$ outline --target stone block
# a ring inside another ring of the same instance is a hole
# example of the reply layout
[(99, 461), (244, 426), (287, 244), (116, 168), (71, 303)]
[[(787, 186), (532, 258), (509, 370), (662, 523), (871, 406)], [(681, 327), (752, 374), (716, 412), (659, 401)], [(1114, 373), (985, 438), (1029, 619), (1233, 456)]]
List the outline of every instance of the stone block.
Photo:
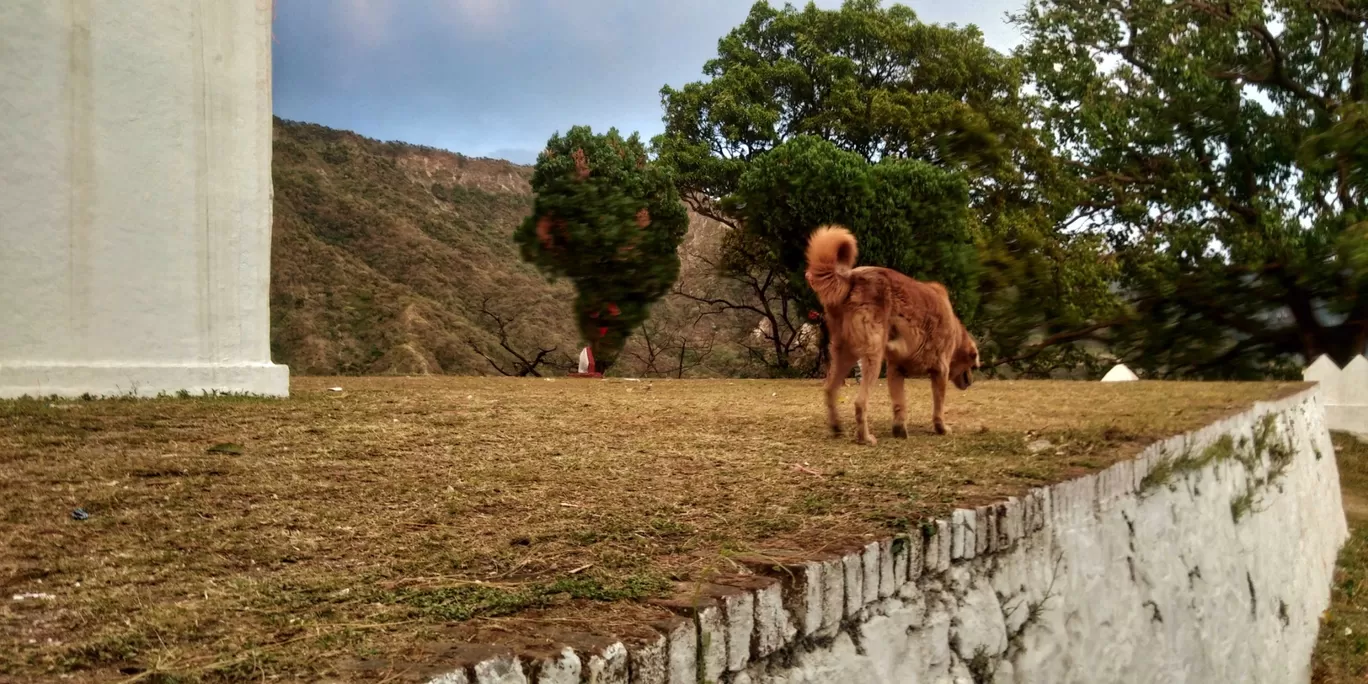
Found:
[(880, 542), (869, 542), (863, 549), (862, 560), (862, 567), (863, 575), (862, 584), (863, 594), (862, 605), (869, 605), (879, 600), (881, 563), (880, 556)]
[(994, 540), (996, 536), (996, 516), (993, 505), (981, 506), (976, 509), (976, 519), (977, 523), (976, 536), (976, 555), (982, 556), (988, 554), (994, 547)]
[(820, 634), (824, 636), (835, 635), (845, 614), (845, 589), (844, 560), (840, 557), (822, 561), (822, 612)]
[(755, 605), (754, 636), (752, 644), (753, 658), (763, 658), (781, 649), (795, 636), (797, 632), (784, 605), (784, 597), (781, 583), (771, 578), (764, 578), (769, 580), (767, 585), (755, 590), (754, 597)]
[(727, 623), (727, 670), (734, 672), (742, 670), (749, 664), (751, 657), (751, 643), (754, 632), (754, 619), (755, 611), (753, 594), (749, 592), (739, 592), (722, 599), (724, 616)]
[[(1091, 476), (1084, 476), (1056, 484), (1048, 488), (1049, 499), (1054, 503), (1048, 519), (1052, 526), (1066, 526), (1080, 520), (1083, 511), (1090, 507), (1095, 499), (1095, 481)], [(1085, 493), (1094, 495), (1087, 497)]]
[(1147, 449), (1132, 460), (1132, 491), (1139, 492), (1144, 479), (1149, 473), (1151, 469), (1151, 454), (1149, 449)]
[(528, 684), (528, 680), (517, 657), (503, 656), (477, 663), (474, 667), (474, 684)]
[(925, 566), (926, 571), (933, 574), (942, 572), (949, 567), (952, 553), (952, 525), (950, 520), (935, 520), (933, 526), (934, 532), (927, 540), (925, 551)]
[(794, 618), (799, 633), (803, 636), (812, 636), (821, 631), (824, 621), (825, 563), (818, 560), (804, 562), (802, 567), (801, 596), (802, 594), (801, 611), (797, 605), (790, 607), (790, 613)]
[(726, 611), (724, 607), (725, 600), (741, 594), (753, 596), (748, 590), (717, 584), (676, 584), (674, 595), (667, 598), (653, 600), (649, 603), (666, 608), (695, 623), (698, 631), (698, 646), (700, 665), (703, 671), (715, 681), (725, 672), (728, 660), (728, 636)]
[(858, 615), (862, 608), (864, 592), (863, 587), (863, 551), (849, 552), (843, 556), (843, 566), (845, 586), (844, 616), (848, 619), (853, 618)]
[(1047, 519), (1048, 524), (1052, 526), (1063, 526), (1067, 524), (1075, 501), (1074, 491), (1078, 485), (1078, 480), (1071, 480), (1054, 484), (1046, 489), (1049, 493), (1050, 498), (1054, 501), (1055, 505)]
[(906, 536), (907, 573), (906, 574), (907, 581), (916, 581), (924, 571), (926, 541), (921, 531), (917, 530)]
[(990, 514), (991, 506), (980, 506), (975, 509), (975, 556), (987, 555), (993, 533), (993, 518)]
[(1133, 461), (1125, 460), (1114, 464), (1097, 475), (1097, 482), (1096, 500), (1100, 506), (1109, 506), (1114, 502), (1129, 496), (1134, 490), (1134, 470)]
[(776, 551), (761, 555), (740, 555), (733, 558), (754, 570), (757, 574), (773, 578), (781, 583), (783, 606), (797, 633), (811, 634), (820, 629), (822, 612), (822, 562), (809, 554)]
[(960, 509), (952, 511), (951, 520), (951, 561), (963, 558), (965, 547), (965, 526), (964, 518), (967, 511)]
[(706, 681), (719, 682), (727, 669), (728, 659), (727, 650), (728, 646), (725, 616), (720, 603), (700, 608), (696, 617), (698, 632), (699, 668)]
[(655, 638), (649, 639), (633, 646), (629, 651), (629, 668), (631, 684), (668, 684), (668, 637), (664, 634), (658, 634)]
[[(629, 656), (628, 651), (624, 644), (616, 642), (603, 649), (600, 653), (596, 653), (589, 656), (587, 665), (583, 668), (587, 675), (583, 680), (588, 684), (629, 684)], [(687, 623), (689, 634), (694, 632), (692, 623), (681, 621)]]
[(908, 563), (910, 551), (910, 544), (906, 535), (898, 535), (889, 541), (887, 553), (891, 558), (891, 580), (895, 582), (894, 593), (908, 580)]
[(897, 577), (895, 568), (896, 560), (894, 553), (894, 540), (890, 538), (879, 542), (877, 552), (879, 561), (878, 570), (879, 578), (877, 595), (879, 599), (884, 599), (893, 595), (898, 587), (905, 579), (905, 568), (901, 580)]
[(667, 684), (697, 684), (699, 660), (698, 655), (698, 639), (696, 626), (692, 621), (677, 619), (667, 626), (668, 653), (667, 660)]
[(951, 557), (952, 561), (973, 559), (976, 554), (976, 530), (975, 511), (966, 509), (956, 509), (952, 515), (952, 532)]
[(536, 684), (581, 684), (582, 662), (573, 649), (566, 647), (557, 654), (543, 659), (534, 666)]
[(1028, 535), (1038, 530), (1037, 522), (1041, 515), (1041, 507), (1040, 488), (1029, 490), (1023, 502), (1023, 536)]
[(1002, 547), (1000, 538), (1003, 533), (1002, 527), (1005, 523), (1003, 518), (1005, 509), (1005, 503), (997, 503), (989, 506), (987, 511), (988, 519), (988, 540), (986, 553), (997, 553)]

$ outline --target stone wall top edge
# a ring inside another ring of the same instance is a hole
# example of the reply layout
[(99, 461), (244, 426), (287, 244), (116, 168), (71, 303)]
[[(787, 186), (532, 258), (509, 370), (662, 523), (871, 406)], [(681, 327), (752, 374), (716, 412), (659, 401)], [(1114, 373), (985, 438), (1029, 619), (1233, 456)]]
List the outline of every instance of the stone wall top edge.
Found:
[[(1192, 430), (1159, 439), (1147, 445), (1129, 461), (1136, 470), (1138, 479), (1152, 460), (1174, 456), (1179, 448), (1188, 448), (1197, 443), (1211, 441), (1233, 429), (1238, 429), (1270, 413), (1280, 413), (1320, 399), (1320, 387), (1313, 384), (1282, 397), (1254, 402), (1252, 406)], [(1080, 500), (1092, 492), (1102, 473), (1114, 470), (1125, 461), (1119, 461), (1103, 471), (1093, 472), (1052, 484), (1032, 488), (1018, 497), (1009, 497), (979, 508), (991, 510), (998, 506), (1023, 506), (1023, 524), (1014, 534), (1013, 542), (1036, 533), (1048, 533), (1055, 520), (1052, 514), (1053, 502), (1061, 498), (1066, 507), (1062, 514), (1070, 514), (1069, 509), (1090, 503)], [(868, 563), (872, 548), (901, 538), (932, 545), (936, 534), (951, 533), (974, 534), (978, 524), (969, 527), (967, 518), (977, 514), (977, 509), (958, 508), (945, 515), (926, 519), (923, 527), (938, 531), (930, 535), (915, 529), (903, 533), (874, 537), (865, 545), (825, 555), (836, 562)], [(521, 663), (538, 672), (544, 665), (536, 656), (515, 656), (502, 649), (494, 659), (509, 664)], [(473, 665), (428, 681), (446, 684), (463, 681), (460, 676), (468, 676), (470, 684), (482, 681)], [(953, 565), (978, 562), (972, 553), (956, 554), (931, 574), (940, 574)], [(1043, 524), (1028, 530), (1030, 516), (1043, 516)], [(1009, 550), (1012, 545), (994, 547), (987, 555)], [(1042, 509), (1029, 511), (1025, 509), (1037, 503)], [(818, 562), (796, 564), (804, 566), (823, 566)], [(972, 542), (961, 540), (960, 552)], [(621, 682), (637, 682), (638, 678), (632, 677)], [(790, 587), (782, 586), (784, 592), (790, 591)]]

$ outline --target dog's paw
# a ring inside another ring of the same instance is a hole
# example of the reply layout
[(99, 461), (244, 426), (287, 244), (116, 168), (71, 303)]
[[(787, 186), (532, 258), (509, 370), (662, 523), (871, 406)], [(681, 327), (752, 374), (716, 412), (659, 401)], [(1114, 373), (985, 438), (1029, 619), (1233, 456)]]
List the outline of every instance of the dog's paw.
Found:
[(947, 435), (951, 432), (944, 422), (938, 421), (934, 425), (934, 429), (937, 435)]
[(829, 426), (832, 438), (838, 438), (843, 435), (843, 431), (842, 427), (838, 424), (834, 424)]
[(894, 425), (893, 428), (892, 433), (895, 438), (904, 439), (908, 438), (908, 434), (905, 425)]
[(878, 440), (871, 434), (866, 434), (857, 438), (857, 443), (863, 444), (869, 446), (877, 446)]

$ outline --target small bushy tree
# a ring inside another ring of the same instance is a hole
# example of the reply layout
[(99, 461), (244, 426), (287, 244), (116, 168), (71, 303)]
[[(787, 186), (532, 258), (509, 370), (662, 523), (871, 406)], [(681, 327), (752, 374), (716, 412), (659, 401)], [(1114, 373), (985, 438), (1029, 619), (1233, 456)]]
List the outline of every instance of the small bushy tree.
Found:
[(631, 334), (648, 318), (651, 305), (668, 292), (679, 274), (680, 265), (677, 249), (688, 224), (687, 212), (668, 173), (650, 161), (636, 133), (624, 140), (614, 128), (603, 134), (594, 134), (588, 126), (574, 126), (564, 135), (554, 134), (538, 159), (531, 184), (535, 195), (533, 212), (514, 234), (524, 259), (553, 277), (569, 277), (578, 289), (574, 308), (581, 337), (593, 350), (600, 371), (611, 366)]
[(959, 175), (918, 160), (890, 157), (872, 165), (857, 153), (846, 151), (821, 138), (801, 136), (781, 144), (753, 161), (740, 179), (737, 192), (726, 201), (733, 212), (745, 217), (744, 227), (772, 248), (768, 257), (776, 261), (806, 305), (817, 306), (803, 280), (804, 250), (811, 230), (826, 223), (838, 223), (849, 227), (859, 240), (861, 263), (887, 266), (917, 278), (943, 282), (951, 291), (962, 315), (973, 314), (977, 292), (974, 287), (975, 250), (968, 228), (969, 186)]

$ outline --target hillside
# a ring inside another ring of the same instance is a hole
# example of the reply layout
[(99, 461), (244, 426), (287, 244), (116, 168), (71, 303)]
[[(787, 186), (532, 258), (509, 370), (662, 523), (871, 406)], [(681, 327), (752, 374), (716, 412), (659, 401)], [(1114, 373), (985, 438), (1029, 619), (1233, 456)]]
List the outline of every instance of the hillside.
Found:
[[(294, 375), (379, 374), (520, 374), (519, 358), (534, 359), (545, 349), (539, 373), (559, 376), (576, 365), (580, 345), (572, 318), (573, 287), (568, 280), (552, 284), (521, 259), (511, 235), (531, 209), (530, 167), (396, 142), (382, 142), (322, 126), (276, 119), (274, 134), (274, 217), (271, 300), (273, 360), (289, 365)], [(652, 317), (628, 343), (613, 370), (613, 374), (674, 377), (773, 376), (778, 346), (796, 363), (810, 364), (814, 347), (801, 315), (777, 298), (773, 275), (762, 271), (739, 278), (718, 278), (716, 266), (726, 227), (693, 214), (680, 252), (682, 265), (678, 288), (692, 296), (668, 295), (653, 308)], [(783, 312), (759, 328), (781, 331), (777, 340), (756, 327), (767, 311)]]
[(520, 258), (510, 236), (531, 207), (530, 168), (495, 160), (475, 159), (435, 149), (372, 140), (349, 132), (276, 119), (274, 137), (274, 223), (271, 290), (273, 358), (297, 374), (412, 373), (497, 374), (485, 354), (507, 371), (515, 368), (514, 357), (500, 347), (498, 317), (504, 323), (510, 347), (533, 358), (539, 349), (557, 349), (547, 357), (565, 369), (578, 351), (569, 305), (574, 293), (568, 281), (552, 285)]

